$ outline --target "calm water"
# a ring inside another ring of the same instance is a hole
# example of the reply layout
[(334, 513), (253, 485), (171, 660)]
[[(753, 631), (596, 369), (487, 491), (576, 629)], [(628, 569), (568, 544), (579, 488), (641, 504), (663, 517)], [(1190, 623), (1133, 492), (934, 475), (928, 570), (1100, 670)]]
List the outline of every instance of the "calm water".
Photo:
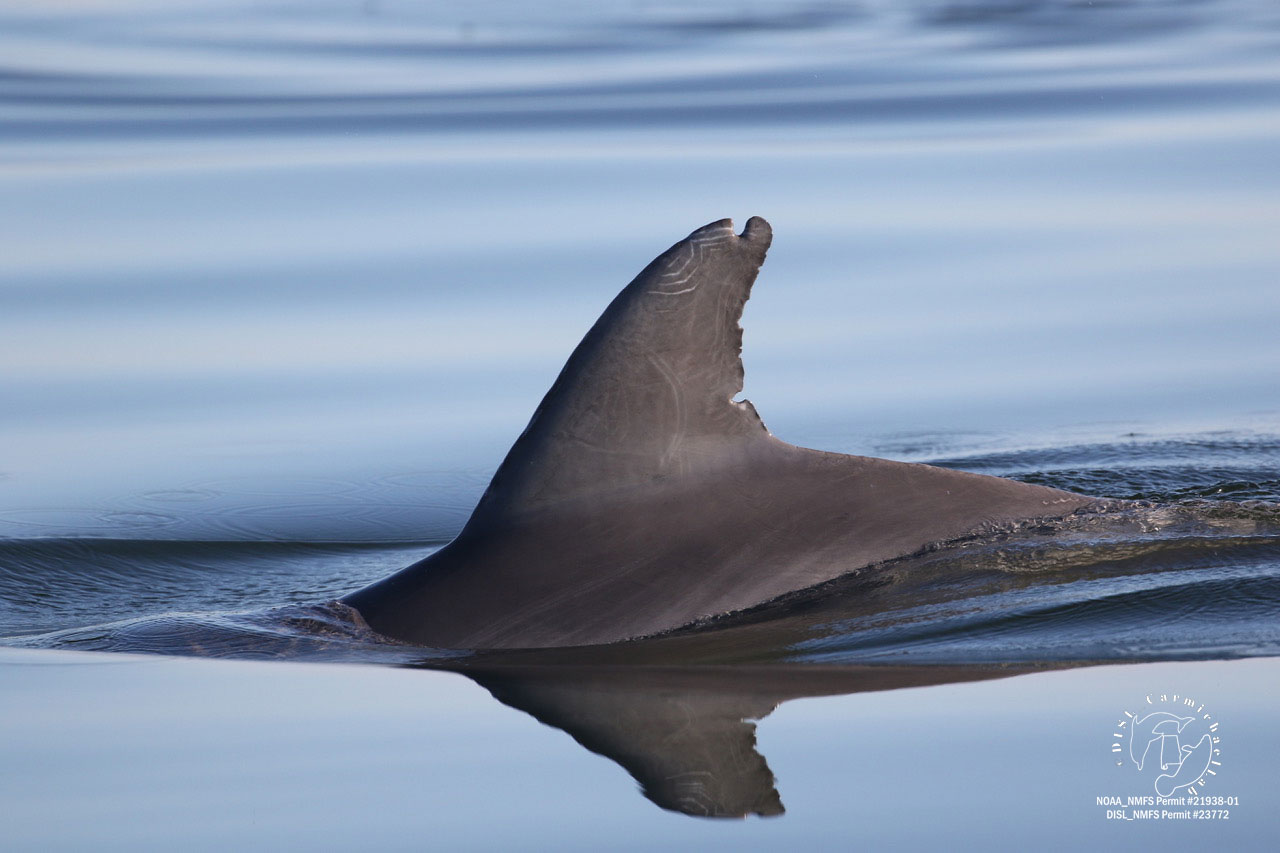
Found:
[[(914, 704), (926, 721), (954, 696), (1028, 726), (1077, 691), (1100, 691), (1102, 739), (1113, 714), (1170, 672), (1222, 693), (1259, 749), (1279, 703), (1272, 676), (1232, 682), (1228, 663), (1087, 669), (961, 684), (984, 675), (1098, 662), (1211, 660), (1280, 655), (1280, 28), (1280, 8), (1268, 0), (1101, 3), (706, 3), (372, 3), (0, 3), (0, 635), (34, 650), (5, 652), (0, 677), (15, 686), (3, 717), (26, 739), (5, 744), (36, 802), (105, 820), (105, 834), (126, 840), (124, 811), (87, 794), (60, 794), (52, 744), (71, 738), (87, 748), (81, 783), (120, 760), (92, 750), (136, 726), (157, 692), (204, 678), (205, 661), (63, 667), (65, 648), (462, 666), (497, 698), (547, 724), (507, 711), (455, 676), (357, 667), (288, 676), (298, 688), (242, 712), (246, 726), (306, 714), (309, 692), (389, 691), (421, 682), (433, 708), (431, 745), (465, 743), (493, 774), (514, 773), (522, 750), (558, 727), (646, 783), (665, 766), (632, 737), (671, 720), (668, 696), (714, 723), (696, 739), (712, 764), (744, 736), (738, 725), (793, 697), (823, 709), (816, 729), (839, 743), (861, 709)], [(573, 346), (610, 298), (657, 253), (705, 221), (766, 215), (777, 236), (744, 318), (746, 393), (776, 436), (806, 446), (963, 468), (1148, 504), (1093, 525), (1030, 532), (922, 559), (661, 643), (535, 660), (480, 660), (380, 643), (329, 601), (421, 557), (453, 536)], [(654, 808), (621, 785), (556, 798), (545, 842), (599, 843), (616, 802), (635, 800), (634, 842), (769, 846), (783, 835), (719, 834)], [(1193, 832), (1124, 824), (1136, 844), (1257, 843), (1280, 828), (1260, 805), (1268, 790), (1243, 771), (1230, 785), (1253, 810)], [(70, 715), (35, 732), (18, 724), (52, 701), (84, 702), (113, 676), (111, 724)], [(923, 772), (902, 777), (977, 845), (996, 838), (985, 816), (929, 787)], [(479, 800), (395, 824), (387, 843), (488, 818)], [(1089, 795), (1077, 811), (1035, 813), (1074, 840), (1117, 839)], [(217, 682), (238, 697), (288, 664), (221, 664)], [(291, 781), (249, 773), (263, 802), (321, 793), (303, 772)], [(827, 795), (811, 786), (785, 800), (797, 838), (832, 826), (804, 815)], [(862, 841), (926, 840), (904, 803)], [(715, 795), (727, 810), (771, 812), (769, 792), (754, 783)], [(945, 735), (879, 718), (903, 749), (941, 750)], [(154, 838), (220, 837), (184, 809)], [(499, 751), (465, 722), (482, 705), (508, 728)], [(243, 736), (228, 729), (195, 754), (216, 780), (235, 775), (210, 757)], [(23, 843), (77, 844), (71, 830), (32, 825)], [(869, 664), (919, 666), (906, 681), (849, 672)], [(996, 797), (1014, 789), (1016, 759), (982, 752), (1009, 780), (992, 784)], [(348, 712), (357, 731), (379, 726), (374, 703)], [(295, 740), (279, 760), (309, 762), (316, 742)], [(133, 776), (119, 802), (143, 802), (155, 790)], [(816, 751), (790, 777), (828, 779)], [(252, 835), (248, 811), (229, 805), (239, 839)], [(772, 666), (720, 680), (705, 667)], [(513, 677), (508, 667), (546, 666), (561, 676)], [(657, 786), (646, 797), (678, 812), (680, 799)]]

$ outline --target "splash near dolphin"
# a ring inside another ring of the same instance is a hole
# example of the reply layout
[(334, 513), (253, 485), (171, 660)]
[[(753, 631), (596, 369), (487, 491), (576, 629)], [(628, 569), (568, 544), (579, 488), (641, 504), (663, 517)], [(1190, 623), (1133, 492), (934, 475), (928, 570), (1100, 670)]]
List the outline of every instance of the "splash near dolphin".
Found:
[(743, 388), (740, 317), (773, 236), (767, 221), (753, 216), (739, 235), (728, 218), (702, 227), (655, 259), (615, 298), (580, 343), (500, 466), (461, 533), (439, 552), (345, 598), (378, 633), (409, 643), (444, 648), (499, 649), (603, 644), (657, 634), (760, 604), (876, 564), (1023, 521), (1060, 518), (1101, 504), (1098, 500), (1062, 490), (960, 471), (800, 448), (773, 437), (748, 401), (734, 399)]

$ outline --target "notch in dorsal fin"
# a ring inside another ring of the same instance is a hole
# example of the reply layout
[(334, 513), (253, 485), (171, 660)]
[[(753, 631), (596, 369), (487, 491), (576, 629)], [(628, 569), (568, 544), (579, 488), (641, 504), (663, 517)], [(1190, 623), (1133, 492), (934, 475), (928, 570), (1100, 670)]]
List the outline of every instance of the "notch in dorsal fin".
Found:
[(560, 374), (498, 470), (472, 518), (521, 511), (674, 476), (731, 443), (762, 439), (768, 434), (750, 403), (732, 401), (742, 388), (740, 317), (773, 236), (769, 224), (760, 217), (751, 217), (741, 235), (734, 233), (732, 220), (724, 219), (699, 228), (649, 264), (611, 303), (571, 355)]

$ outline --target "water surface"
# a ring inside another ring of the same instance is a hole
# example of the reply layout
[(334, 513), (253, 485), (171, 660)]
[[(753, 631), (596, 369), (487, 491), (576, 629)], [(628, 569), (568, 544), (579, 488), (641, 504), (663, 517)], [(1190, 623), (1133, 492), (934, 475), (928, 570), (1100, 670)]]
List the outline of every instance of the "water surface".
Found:
[[(996, 763), (996, 797), (1032, 787), (1067, 796), (1051, 770), (969, 745), (948, 753), (938, 721), (956, 689), (1028, 726), (1074, 690), (1097, 691), (1106, 718), (1161, 678), (1229, 679), (1222, 659), (1277, 655), (1280, 566), (1275, 503), (1280, 500), (1280, 239), (1280, 13), (1266, 0), (1184, 2), (652, 3), (117, 3), (0, 4), (0, 637), (38, 650), (12, 653), (9, 729), (58, 697), (78, 708), (111, 667), (19, 668), (61, 658), (47, 647), (466, 667), (498, 697), (607, 754), (639, 779), (647, 766), (590, 720), (619, 719), (600, 671), (623, 667), (640, 686), (626, 700), (661, 720), (664, 689), (624, 667), (780, 667), (790, 673), (904, 665), (948, 669), (946, 679), (822, 684), (848, 701), (894, 704), (872, 727), (936, 752), (943, 770), (980, 754)], [(913, 558), (800, 598), (634, 647), (573, 652), (555, 660), (460, 660), (456, 652), (387, 646), (330, 601), (425, 555), (454, 535), (570, 350), (611, 297), (658, 252), (706, 221), (766, 215), (777, 236), (744, 318), (746, 392), (776, 436), (806, 446), (963, 468), (1145, 504), (1102, 523), (1021, 532)], [(119, 677), (113, 715), (57, 717), (10, 766), (41, 767), (71, 733), (90, 751), (147, 720), (148, 692), (206, 677), (190, 659)], [(602, 784), (599, 795), (560, 789), (561, 841), (599, 842), (610, 808), (635, 808), (636, 839), (765, 846), (774, 837), (679, 827), (642, 799)], [(817, 834), (819, 804), (858, 802), (866, 787), (826, 774), (820, 749), (795, 765), (788, 832)], [(1002, 839), (954, 783), (936, 791), (918, 762), (901, 779), (976, 845)], [(489, 699), (452, 711), (465, 680), (413, 671), (443, 711), (428, 747), (482, 741), (465, 723)], [(1258, 750), (1278, 699), (1262, 678), (1219, 697)], [(703, 668), (698, 696), (754, 696), (702, 706), (718, 720), (812, 692), (727, 686)], [(73, 797), (43, 774), (30, 801), (85, 810), (120, 839), (134, 838), (105, 795)], [(430, 826), (448, 833), (488, 812), (475, 801), (386, 825), (392, 847)], [(306, 792), (307, 784), (222, 769), (200, 755), (210, 791)], [(1124, 680), (1067, 681), (1081, 663), (1210, 660), (1205, 669), (1126, 669)], [(1116, 839), (1090, 799), (1080, 811), (1054, 812), (1061, 840)], [(487, 758), (499, 776), (550, 730), (510, 713), (511, 748)], [(1191, 848), (1228, 835), (1125, 824), (1142, 842)], [(573, 685), (511, 686), (510, 666), (594, 673)], [(307, 708), (302, 689), (242, 711), (248, 727)], [(903, 810), (857, 837), (874, 844), (921, 838)], [(861, 743), (848, 716), (835, 709), (812, 724), (827, 742)], [(1231, 840), (1246, 848), (1277, 828), (1257, 805)], [(368, 667), (323, 670), (330, 696), (354, 689)], [(252, 690), (257, 669), (231, 667), (218, 677), (233, 696)], [(315, 744), (288, 741), (281, 762), (312, 767)], [(905, 708), (932, 709), (928, 736), (897, 722)], [(354, 730), (378, 728), (375, 702), (350, 712)], [(1246, 773), (1231, 788), (1260, 804), (1267, 789)], [(219, 834), (182, 808), (183, 838)], [(325, 821), (282, 808), (282, 828)], [(145, 802), (146, 786), (122, 789), (125, 805)], [(253, 825), (241, 802), (227, 832)], [(1052, 700), (1034, 700), (1037, 683), (1059, 684)], [(992, 681), (1030, 667), (1056, 671)], [(546, 772), (561, 787), (577, 769)]]

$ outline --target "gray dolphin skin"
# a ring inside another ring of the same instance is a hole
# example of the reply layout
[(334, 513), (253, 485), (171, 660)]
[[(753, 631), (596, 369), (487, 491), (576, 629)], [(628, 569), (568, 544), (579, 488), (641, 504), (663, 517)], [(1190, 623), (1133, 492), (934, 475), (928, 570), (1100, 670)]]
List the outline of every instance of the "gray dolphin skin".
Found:
[(800, 448), (771, 436), (749, 401), (734, 401), (743, 384), (739, 319), (773, 236), (767, 221), (753, 216), (739, 236), (728, 218), (698, 229), (653, 261), (614, 299), (578, 346), (502, 463), (464, 528), (452, 542), (420, 562), (345, 598), (375, 631), (403, 642), (440, 648), (501, 649), (603, 644), (656, 634), (752, 606), (881, 562), (1022, 520), (1058, 518), (1099, 503), (1094, 498), (990, 476)]

